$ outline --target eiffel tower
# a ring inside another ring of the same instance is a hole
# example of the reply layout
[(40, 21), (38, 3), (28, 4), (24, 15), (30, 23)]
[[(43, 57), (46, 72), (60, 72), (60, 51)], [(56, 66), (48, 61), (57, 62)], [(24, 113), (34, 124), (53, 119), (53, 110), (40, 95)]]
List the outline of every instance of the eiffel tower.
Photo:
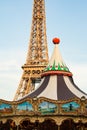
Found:
[(40, 82), (41, 78), (41, 74), (46, 66), (47, 66), (48, 60), (49, 59), (48, 56), (47, 38), (46, 33), (46, 25), (45, 8), (45, 1), (43, 0), (34, 0), (33, 7), (32, 23), (31, 30), (30, 40), (28, 50), (26, 61), (26, 63), (22, 66), (23, 72), (18, 88), (14, 97), (14, 101), (15, 101), (21, 98), (34, 90), (35, 90), (36, 85)]

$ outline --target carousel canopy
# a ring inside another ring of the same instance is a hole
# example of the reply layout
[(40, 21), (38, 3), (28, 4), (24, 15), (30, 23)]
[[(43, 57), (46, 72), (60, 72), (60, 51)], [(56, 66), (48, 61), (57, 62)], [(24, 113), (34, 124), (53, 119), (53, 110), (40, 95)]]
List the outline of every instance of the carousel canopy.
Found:
[(70, 99), (75, 98), (75, 97), (80, 98), (84, 96), (87, 98), (87, 94), (80, 90), (75, 84), (72, 77), (72, 73), (70, 72), (68, 68), (64, 62), (58, 47), (60, 42), (60, 39), (58, 38), (54, 38), (53, 41), (55, 48), (54, 46), (54, 50), (51, 58), (48, 65), (45, 69), (42, 75), (42, 79), (39, 85), (36, 90), (24, 97), (24, 98), (29, 97), (33, 98), (36, 97), (44, 97), (54, 100), (66, 100)]

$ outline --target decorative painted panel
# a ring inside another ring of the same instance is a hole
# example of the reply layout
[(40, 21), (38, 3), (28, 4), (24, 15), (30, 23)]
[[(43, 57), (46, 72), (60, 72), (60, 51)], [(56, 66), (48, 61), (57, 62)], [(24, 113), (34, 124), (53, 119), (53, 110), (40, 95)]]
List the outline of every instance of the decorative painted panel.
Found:
[(75, 102), (70, 102), (62, 105), (62, 109), (64, 112), (68, 112), (75, 111), (81, 106)]
[(42, 114), (46, 114), (55, 113), (57, 109), (57, 105), (49, 102), (43, 101), (45, 102), (40, 103), (39, 106), (39, 110), (41, 113)]
[(32, 112), (33, 110), (32, 104), (31, 104), (28, 102), (24, 102), (22, 103), (17, 106), (17, 110), (20, 112), (24, 112), (27, 111)]
[(10, 113), (14, 110), (12, 110), (12, 106), (8, 104), (2, 103), (0, 105), (0, 113)]

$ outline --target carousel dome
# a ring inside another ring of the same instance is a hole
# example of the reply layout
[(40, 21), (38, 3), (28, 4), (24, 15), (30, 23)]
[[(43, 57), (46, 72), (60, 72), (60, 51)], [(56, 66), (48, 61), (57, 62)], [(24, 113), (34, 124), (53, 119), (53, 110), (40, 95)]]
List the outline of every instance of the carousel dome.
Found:
[(53, 53), (48, 65), (45, 69), (43, 75), (42, 73), (42, 77), (46, 75), (51, 75), (49, 74), (53, 75), (51, 74), (55, 75), (53, 74), (61, 75), (65, 75), (72, 76), (72, 74), (69, 70), (65, 63), (64, 62), (60, 52), (58, 46), (60, 42), (60, 39), (58, 38), (54, 38), (53, 41), (54, 45), (55, 45)]
[(87, 98), (87, 94), (80, 90), (75, 84), (72, 77), (72, 73), (68, 70), (70, 69), (68, 68), (63, 60), (63, 59), (59, 50), (59, 46), (60, 40), (59, 38), (54, 38), (53, 40), (54, 46), (54, 50), (51, 58), (48, 65), (47, 66), (42, 74), (42, 79), (39, 85), (36, 90), (35, 90), (29, 94), (24, 97), (24, 98), (29, 97), (31, 98), (36, 97), (44, 97), (54, 100), (67, 100), (72, 99), (77, 97), (78, 98), (84, 97), (83, 96)]

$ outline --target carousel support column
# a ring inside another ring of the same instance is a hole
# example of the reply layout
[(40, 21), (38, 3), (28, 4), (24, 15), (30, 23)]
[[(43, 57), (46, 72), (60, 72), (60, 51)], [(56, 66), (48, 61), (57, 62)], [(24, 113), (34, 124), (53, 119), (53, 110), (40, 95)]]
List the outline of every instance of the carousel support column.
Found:
[(16, 122), (16, 130), (20, 130), (20, 124), (18, 120)]
[(20, 130), (19, 125), (17, 125), (17, 130)]
[(58, 130), (60, 130), (60, 125), (58, 125)]
[[(83, 117), (85, 108), (85, 103), (86, 99), (85, 96), (82, 96), (81, 99), (81, 114)], [(80, 130), (84, 130), (84, 124), (82, 123)], [(83, 120), (82, 118), (81, 121)]]
[(33, 102), (34, 114), (36, 118), (37, 121), (38, 119), (38, 101), (39, 99), (35, 96), (33, 99), (32, 104)]
[(34, 111), (37, 112), (38, 110), (38, 98), (35, 96), (33, 99), (33, 103)]
[(56, 123), (58, 127), (58, 130), (60, 130), (61, 125), (62, 121), (61, 119), (57, 119)]
[(82, 130), (84, 130), (84, 126), (82, 124), (81, 129)]
[(86, 99), (83, 95), (81, 98), (81, 114), (83, 115), (84, 114), (85, 102)]

